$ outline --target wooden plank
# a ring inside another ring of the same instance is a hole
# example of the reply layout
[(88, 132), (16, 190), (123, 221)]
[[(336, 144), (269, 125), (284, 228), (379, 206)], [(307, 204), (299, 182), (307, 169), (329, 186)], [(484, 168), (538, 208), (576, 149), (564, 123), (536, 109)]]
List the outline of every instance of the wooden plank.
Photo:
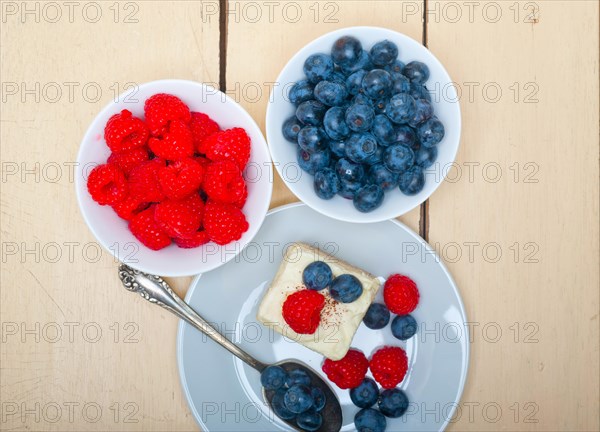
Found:
[[(430, 200), (428, 236), (447, 262), (460, 287), (473, 328), (470, 378), (461, 404), (462, 412), (451, 430), (599, 430), (598, 417), (598, 309), (599, 263), (598, 248), (598, 129), (599, 125), (598, 86), (598, 3), (587, 1), (477, 2), (470, 17), (468, 3), (430, 2), (428, 47), (443, 62), (462, 91), (463, 137), (456, 167), (451, 170), (452, 183), (447, 181)], [(467, 404), (472, 404), (472, 417)]]

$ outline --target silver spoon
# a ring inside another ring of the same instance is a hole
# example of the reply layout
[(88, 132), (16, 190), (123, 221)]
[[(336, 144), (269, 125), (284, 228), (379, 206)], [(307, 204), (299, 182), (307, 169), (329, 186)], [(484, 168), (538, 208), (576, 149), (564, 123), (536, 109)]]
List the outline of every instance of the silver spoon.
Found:
[[(122, 264), (119, 267), (119, 276), (123, 285), (127, 290), (138, 293), (148, 301), (163, 307), (190, 324), (260, 373), (269, 365), (259, 361), (244, 351), (237, 345), (229, 340), (191, 308), (187, 303), (183, 301), (161, 277), (144, 273)], [(341, 430), (342, 424), (342, 411), (338, 400), (333, 390), (313, 369), (297, 360), (288, 359), (274, 364), (288, 371), (301, 368), (308, 373), (311, 379), (311, 386), (320, 388), (326, 396), (326, 404), (321, 412), (323, 423), (317, 432), (337, 432)], [(263, 397), (270, 408), (275, 391), (266, 391), (263, 387)], [(302, 431), (294, 422), (281, 419), (296, 431)]]

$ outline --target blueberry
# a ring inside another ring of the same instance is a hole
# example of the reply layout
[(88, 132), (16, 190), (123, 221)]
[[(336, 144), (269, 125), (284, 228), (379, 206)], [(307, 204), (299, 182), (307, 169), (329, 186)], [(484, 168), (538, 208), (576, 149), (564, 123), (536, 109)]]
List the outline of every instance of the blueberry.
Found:
[(417, 61), (412, 61), (405, 66), (402, 72), (412, 82), (422, 84), (427, 81), (430, 76), (429, 69), (424, 63)]
[(393, 84), (392, 89), (392, 94), (403, 93), (410, 93), (411, 89), (411, 84), (410, 80), (400, 73), (392, 72), (391, 75)]
[(323, 124), (325, 131), (330, 138), (334, 140), (342, 140), (350, 134), (350, 130), (347, 125), (345, 121), (345, 110), (341, 107), (331, 107), (326, 113), (323, 120)]
[(343, 274), (333, 279), (328, 290), (333, 299), (342, 303), (350, 303), (356, 300), (362, 295), (363, 289), (362, 283), (354, 276), (350, 274)]
[(286, 120), (283, 124), (282, 129), (282, 133), (284, 137), (290, 142), (297, 143), (298, 135), (299, 132), (302, 127), (302, 125), (296, 117), (292, 116)]
[(396, 132), (392, 123), (387, 116), (380, 114), (375, 117), (374, 122), (372, 128), (372, 132), (375, 137), (380, 145), (385, 146), (389, 146), (397, 141)]
[(310, 409), (307, 411), (299, 414), (296, 420), (297, 425), (303, 430), (308, 431), (316, 431), (321, 427), (322, 423), (322, 418), (321, 414), (314, 409)]
[(318, 171), (330, 165), (331, 155), (328, 149), (317, 151), (310, 153), (298, 148), (297, 156), (297, 160), (299, 165), (302, 170), (307, 172), (312, 175), (313, 175)]
[(348, 76), (345, 82), (346, 87), (349, 94), (354, 96), (358, 94), (362, 88), (362, 81), (364, 77), (368, 72), (362, 69), (355, 72)]
[(369, 307), (363, 319), (364, 324), (371, 329), (382, 329), (389, 323), (390, 319), (390, 312), (384, 304), (380, 303), (372, 303)]
[(338, 176), (342, 181), (350, 182), (354, 183), (361, 182), (365, 176), (365, 172), (364, 168), (361, 164), (357, 164), (348, 160), (349, 159), (341, 158), (336, 164), (335, 169)]
[(269, 366), (261, 372), (261, 383), (264, 388), (270, 390), (275, 390), (281, 388), (285, 384), (287, 376), (286, 372), (282, 368), (278, 366)]
[(328, 147), (328, 141), (327, 136), (325, 132), (322, 128), (314, 126), (304, 126), (299, 132), (297, 141), (299, 146), (304, 150), (308, 152), (312, 153), (316, 151), (322, 150)]
[(397, 418), (403, 415), (407, 410), (409, 403), (408, 397), (406, 395), (403, 391), (397, 388), (385, 390), (381, 393), (378, 403), (379, 409), (383, 415), (392, 418)]
[(314, 86), (307, 80), (302, 80), (295, 83), (292, 87), (289, 93), (289, 99), (291, 103), (297, 106), (303, 102), (310, 100), (314, 98)]
[(332, 198), (339, 192), (340, 188), (340, 181), (337, 175), (333, 169), (329, 168), (323, 168), (315, 173), (314, 180), (314, 188), (315, 192), (319, 198), (323, 199), (328, 200)]
[(435, 146), (430, 148), (422, 146), (415, 154), (415, 164), (419, 166), (424, 169), (428, 168), (434, 163), (437, 158), (438, 153), (437, 146)]
[(411, 167), (414, 163), (415, 158), (414, 153), (410, 148), (403, 145), (394, 145), (389, 147), (384, 151), (383, 162), (387, 169), (391, 171), (400, 173), (405, 171)]
[(423, 189), (425, 182), (425, 177), (422, 168), (418, 166), (414, 166), (405, 172), (400, 175), (399, 187), (402, 192), (407, 195), (414, 195), (418, 193)]
[(384, 196), (384, 192), (382, 188), (378, 185), (374, 184), (370, 184), (363, 187), (356, 192), (354, 196), (353, 203), (355, 208), (359, 211), (365, 213), (370, 212), (381, 206), (383, 202)]
[(394, 172), (389, 171), (383, 163), (379, 163), (372, 166), (369, 171), (368, 180), (369, 184), (375, 184), (381, 187), (385, 191), (389, 191), (393, 189), (398, 186), (399, 182), (399, 174)]
[(341, 66), (341, 69), (344, 74), (349, 75), (360, 70), (366, 70), (366, 71), (370, 70), (374, 67), (370, 59), (368, 52), (362, 50), (358, 61), (352, 65), (346, 66)]
[(357, 182), (341, 181), (340, 184), (341, 184), (340, 191), (337, 193), (341, 196), (346, 199), (354, 199), (355, 194), (359, 189), (363, 187), (363, 182)]
[(345, 85), (329, 81), (320, 81), (316, 86), (314, 92), (316, 99), (325, 105), (330, 106), (337, 106), (342, 104), (348, 95), (346, 90)]
[(415, 99), (415, 113), (413, 117), (408, 122), (409, 126), (416, 128), (416, 127), (432, 117), (433, 113), (433, 107), (430, 102), (424, 99)]
[[(302, 275), (303, 283), (307, 288), (315, 290), (321, 290), (329, 286), (333, 278), (332, 270), (328, 264), (322, 261), (314, 261), (305, 267)], [(303, 370), (297, 369), (301, 371), (308, 376)], [(310, 384), (310, 381), (304, 385)]]
[(435, 117), (434, 117), (421, 124), (417, 130), (417, 136), (422, 145), (426, 147), (432, 147), (438, 144), (443, 138), (445, 134), (445, 130), (443, 124)]
[(383, 99), (375, 100), (373, 103), (373, 108), (376, 115), (386, 114), (385, 113), (386, 109), (388, 100), (387, 98), (381, 98)]
[(289, 372), (288, 371), (288, 376), (285, 382), (286, 386), (290, 388), (295, 385), (310, 386), (311, 382), (311, 378), (305, 370), (301, 369), (295, 369)]
[(284, 397), (287, 391), (286, 389), (280, 387), (275, 393), (272, 399), (271, 404), (273, 410), (277, 416), (284, 420), (290, 420), (295, 418), (296, 414), (286, 408), (284, 401)]
[(398, 56), (398, 48), (396, 44), (387, 40), (385, 40), (375, 44), (371, 49), (370, 53), (370, 57), (373, 64), (380, 67), (390, 65), (394, 63)]
[(353, 133), (346, 141), (346, 154), (347, 158), (356, 163), (364, 163), (370, 156), (374, 155), (378, 147), (376, 138), (371, 133)]
[(352, 36), (343, 36), (336, 41), (333, 46), (331, 52), (331, 57), (336, 64), (342, 67), (348, 67), (356, 64), (359, 60), (363, 51), (361, 42), (356, 38)]
[(406, 125), (402, 125), (395, 128), (395, 142), (398, 144), (404, 145), (414, 150), (418, 148), (419, 144), (416, 133), (412, 128)]
[(346, 80), (346, 76), (342, 72), (341, 70), (335, 70), (334, 68), (334, 71), (328, 79), (328, 81), (329, 81), (340, 84), (345, 85)]
[(406, 123), (414, 116), (416, 108), (414, 99), (408, 94), (404, 93), (400, 93), (395, 95), (390, 99), (386, 108), (386, 114), (394, 123), (401, 124)]
[(327, 110), (327, 107), (321, 103), (315, 100), (309, 100), (301, 103), (298, 107), (296, 111), (296, 116), (302, 124), (317, 126), (321, 124), (323, 120), (325, 114)]
[(313, 387), (311, 391), (311, 393), (314, 402), (313, 407), (317, 412), (319, 412), (325, 407), (326, 403), (326, 396), (325, 394), (321, 389), (317, 387)]
[(382, 69), (373, 69), (366, 74), (362, 82), (362, 87), (366, 95), (373, 99), (377, 99), (389, 97), (392, 92), (393, 83), (391, 75), (386, 71)]
[(370, 408), (365, 408), (367, 409), (362, 409), (355, 415), (354, 420), (354, 424), (357, 432), (385, 432), (387, 422), (385, 416), (377, 410)]
[(329, 145), (330, 149), (334, 156), (338, 158), (342, 158), (345, 157), (345, 141), (329, 141)]
[(384, 148), (380, 146), (377, 146), (375, 153), (371, 154), (365, 161), (365, 163), (369, 165), (373, 165), (381, 163), (383, 158), (383, 150)]
[(352, 104), (364, 104), (373, 107), (373, 101), (363, 93), (362, 92), (358, 94), (352, 99)]
[(405, 66), (403, 62), (399, 60), (395, 60), (393, 63), (386, 66), (383, 68), (386, 70), (391, 74), (397, 73), (401, 73)]
[(325, 54), (313, 54), (306, 59), (303, 69), (306, 76), (311, 83), (315, 84), (330, 77), (334, 71), (334, 66), (331, 57)]
[(425, 86), (417, 83), (411, 83), (410, 90), (409, 94), (415, 99), (424, 99), (431, 103), (432, 100), (431, 95)]
[(377, 385), (374, 380), (369, 378), (365, 378), (358, 387), (356, 387), (350, 390), (350, 397), (352, 401), (357, 407), (362, 408), (369, 408), (374, 405), (377, 401), (379, 397), (379, 390)]
[(313, 400), (310, 388), (306, 386), (298, 384), (295, 384), (289, 388), (285, 394), (284, 398), (284, 402), (287, 409), (295, 413), (301, 413), (307, 411), (313, 404)]
[(350, 129), (356, 132), (362, 132), (366, 131), (370, 129), (373, 123), (375, 115), (373, 108), (371, 106), (364, 104), (352, 104), (347, 110), (345, 119), (347, 124)]
[(393, 336), (401, 340), (406, 340), (412, 337), (416, 333), (418, 328), (416, 320), (410, 315), (399, 315), (392, 320), (391, 329)]

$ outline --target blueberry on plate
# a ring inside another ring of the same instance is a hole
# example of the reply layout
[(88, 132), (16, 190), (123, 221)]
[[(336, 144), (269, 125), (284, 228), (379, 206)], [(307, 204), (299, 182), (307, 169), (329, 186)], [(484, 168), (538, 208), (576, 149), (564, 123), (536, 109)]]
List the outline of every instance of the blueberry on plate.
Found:
[(438, 144), (443, 138), (445, 134), (445, 130), (443, 124), (435, 117), (434, 117), (421, 124), (417, 130), (417, 136), (422, 145), (426, 147), (432, 147)]
[(365, 161), (366, 164), (370, 165), (374, 165), (382, 162), (383, 156), (383, 151), (384, 147), (378, 146), (375, 152), (375, 153), (371, 154)]
[(367, 409), (362, 409), (355, 415), (354, 420), (354, 424), (357, 432), (385, 432), (387, 422), (385, 416), (377, 410), (370, 408), (365, 408)]
[(367, 72), (366, 70), (360, 69), (347, 77), (345, 82), (346, 88), (349, 94), (354, 96), (358, 94), (362, 88), (362, 81)]
[(410, 93), (411, 89), (411, 84), (410, 80), (400, 73), (395, 72), (391, 72), (392, 80), (393, 84), (392, 89), (392, 94), (403, 93)]
[(286, 392), (284, 396), (284, 403), (286, 408), (291, 411), (297, 414), (301, 413), (306, 411), (313, 405), (314, 401), (312, 397), (311, 391), (309, 387), (302, 385), (296, 384), (289, 388)]
[(303, 126), (294, 115), (286, 120), (283, 124), (282, 129), (282, 133), (284, 137), (287, 140), (294, 143), (297, 143), (298, 134), (300, 130)]
[(334, 140), (342, 140), (350, 134), (350, 130), (347, 125), (345, 121), (345, 110), (341, 107), (331, 107), (326, 113), (324, 117), (323, 124), (325, 131), (330, 138)]
[(271, 404), (273, 410), (277, 416), (284, 420), (290, 420), (295, 418), (296, 414), (291, 411), (285, 406), (284, 399), (287, 390), (283, 388), (279, 388), (275, 393), (272, 399)]
[(336, 163), (335, 170), (337, 174), (341, 181), (345, 181), (355, 183), (361, 182), (365, 176), (365, 172), (364, 167), (360, 164), (355, 163), (347, 159), (343, 158)]
[(362, 181), (357, 182), (345, 181), (340, 181), (341, 186), (338, 194), (344, 198), (352, 200), (357, 192), (361, 189), (364, 185)]
[(304, 124), (308, 125), (319, 126), (322, 122), (325, 114), (328, 108), (320, 102), (313, 100), (309, 100), (301, 103), (298, 107), (296, 111), (296, 117)]
[(405, 66), (403, 62), (399, 60), (395, 60), (394, 62), (384, 67), (384, 69), (388, 71), (391, 74), (397, 73), (401, 73)]
[(310, 100), (314, 98), (314, 86), (307, 80), (300, 80), (293, 85), (289, 93), (289, 99), (291, 103), (297, 106), (303, 102)]
[(312, 55), (307, 58), (304, 64), (303, 69), (306, 76), (311, 83), (315, 84), (321, 81), (328, 79), (334, 71), (334, 66), (331, 57), (325, 54), (318, 53)]
[(298, 368), (293, 370), (289, 372), (285, 383), (288, 388), (290, 388), (295, 385), (311, 386), (311, 379), (307, 372), (302, 369)]
[(329, 147), (333, 155), (337, 158), (341, 158), (345, 157), (345, 141), (340, 141), (330, 140), (329, 143)]
[(320, 81), (316, 86), (314, 92), (315, 98), (319, 101), (325, 105), (330, 106), (339, 106), (344, 102), (348, 95), (347, 91), (344, 84), (328, 81)]
[(392, 190), (398, 186), (399, 182), (399, 174), (391, 171), (387, 169), (383, 163), (378, 163), (370, 167), (368, 175), (368, 183), (377, 185), (381, 187), (384, 192)]
[(325, 407), (326, 403), (326, 396), (324, 392), (319, 388), (317, 387), (313, 387), (311, 391), (312, 396), (314, 401), (313, 408), (318, 412), (319, 412)]
[(362, 51), (362, 44), (357, 38), (348, 35), (340, 38), (334, 43), (331, 52), (331, 57), (334, 63), (342, 67), (349, 67), (357, 63), (361, 57)]
[(422, 85), (417, 83), (411, 82), (410, 90), (409, 93), (413, 98), (418, 99), (424, 99), (430, 102), (432, 102), (431, 94), (429, 92), (425, 85)]
[(418, 326), (416, 320), (410, 315), (399, 315), (392, 320), (391, 329), (393, 336), (400, 340), (406, 340), (410, 338), (417, 332)]
[(379, 144), (383, 146), (388, 146), (396, 142), (397, 140), (396, 132), (393, 124), (388, 117), (382, 114), (380, 114), (375, 116), (375, 117), (371, 131), (376, 138)]
[(389, 323), (390, 319), (390, 312), (388, 308), (384, 304), (380, 303), (372, 303), (367, 310), (366, 314), (363, 318), (363, 323), (369, 328), (374, 330), (383, 328)]
[(317, 412), (313, 407), (311, 409), (299, 414), (296, 419), (296, 423), (302, 430), (309, 431), (316, 431), (321, 427), (322, 423), (322, 418), (321, 414)]
[(364, 50), (362, 50), (358, 61), (352, 65), (346, 66), (340, 66), (341, 70), (344, 74), (349, 75), (359, 70), (367, 70), (365, 71), (371, 70), (374, 66), (371, 61), (368, 52)]
[[(391, 97), (386, 107), (386, 114), (392, 122), (399, 124), (405, 124), (414, 116), (416, 108), (414, 99), (408, 94), (402, 92)], [(298, 116), (301, 121), (302, 119)]]
[(331, 155), (328, 149), (316, 151), (312, 153), (310, 153), (298, 147), (297, 157), (297, 161), (301, 169), (309, 174), (314, 175), (317, 171), (329, 166), (331, 159)]
[(387, 169), (393, 172), (401, 173), (409, 169), (414, 163), (415, 158), (413, 150), (406, 146), (402, 145), (393, 145), (384, 150), (383, 162)]
[(430, 102), (425, 99), (415, 99), (415, 113), (413, 117), (408, 122), (409, 126), (415, 128), (433, 116), (433, 107)]
[(362, 283), (355, 276), (348, 274), (343, 274), (335, 278), (334, 278), (330, 285), (329, 290), (330, 295), (337, 301), (343, 303), (350, 303), (356, 300), (362, 295), (363, 289)]
[(415, 154), (415, 164), (419, 166), (424, 169), (428, 168), (434, 163), (437, 158), (438, 152), (437, 146), (432, 147), (428, 148), (423, 146)]
[(381, 393), (378, 404), (380, 412), (384, 415), (391, 418), (397, 418), (403, 415), (407, 410), (409, 403), (408, 397), (406, 395), (403, 391), (397, 388), (385, 390)]
[(269, 366), (263, 370), (261, 374), (261, 383), (264, 388), (268, 390), (276, 390), (282, 387), (285, 383), (287, 378), (287, 374), (281, 367), (277, 366)]
[(369, 408), (374, 405), (377, 401), (379, 397), (379, 391), (378, 387), (376, 383), (373, 379), (367, 377), (363, 380), (359, 386), (354, 388), (350, 390), (350, 397), (354, 405), (360, 408)]
[(422, 167), (417, 166), (413, 166), (405, 172), (400, 175), (399, 186), (400, 190), (406, 195), (414, 195), (418, 193), (423, 189), (425, 182), (425, 178)]
[(376, 152), (378, 146), (377, 144), (377, 140), (371, 133), (353, 133), (346, 141), (345, 149), (347, 158), (356, 163), (363, 163)]
[(328, 148), (328, 141), (327, 136), (325, 132), (321, 127), (311, 126), (305, 126), (299, 131), (297, 139), (298, 145), (304, 150), (311, 153), (321, 150)]
[(416, 133), (410, 126), (405, 125), (395, 126), (395, 142), (398, 144), (404, 145), (414, 150), (418, 148), (419, 144)]
[[(311, 289), (319, 291), (329, 286), (333, 278), (332, 270), (328, 264), (322, 261), (314, 261), (305, 267), (303, 271), (302, 277), (304, 285), (309, 289)], [(299, 384), (310, 385), (310, 379), (304, 370), (298, 369), (306, 375), (308, 379), (308, 383), (301, 383)]]
[(429, 68), (424, 63), (417, 61), (412, 61), (405, 66), (402, 72), (412, 82), (421, 84), (425, 83), (428, 79), (430, 75)]
[(383, 202), (384, 196), (384, 191), (379, 185), (373, 184), (368, 185), (364, 186), (355, 193), (353, 200), (354, 207), (359, 211), (365, 213), (370, 212), (380, 207)]
[(386, 71), (382, 69), (373, 69), (367, 73), (363, 79), (362, 84), (363, 90), (368, 97), (375, 100), (389, 97), (392, 92), (393, 83), (391, 75)]
[(348, 126), (352, 131), (359, 132), (364, 132), (369, 130), (372, 126), (374, 120), (375, 114), (374, 110), (370, 105), (364, 104), (352, 104), (347, 110), (345, 119)]
[(340, 181), (335, 171), (331, 168), (323, 168), (315, 173), (314, 178), (314, 188), (315, 192), (319, 198), (326, 200), (332, 199), (340, 190)]
[(370, 51), (370, 57), (373, 64), (377, 66), (381, 67), (393, 64), (397, 58), (399, 53), (398, 48), (396, 44), (388, 40), (384, 40), (375, 44)]

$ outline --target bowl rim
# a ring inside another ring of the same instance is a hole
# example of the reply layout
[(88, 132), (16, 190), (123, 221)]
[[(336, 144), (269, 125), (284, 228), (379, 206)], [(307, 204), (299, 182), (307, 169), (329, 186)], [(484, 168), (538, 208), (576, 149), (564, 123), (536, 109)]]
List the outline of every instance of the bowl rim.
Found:
[[(439, 179), (430, 193), (421, 198), (411, 207), (399, 212), (389, 211), (379, 217), (372, 213), (350, 212), (343, 214), (332, 212), (322, 206), (313, 204), (317, 200), (306, 200), (303, 193), (296, 188), (296, 183), (288, 181), (282, 171), (282, 164), (275, 156), (272, 143), (279, 139), (273, 136), (272, 116), (275, 109), (275, 93), (280, 86), (274, 86), (271, 91), (265, 117), (265, 129), (271, 158), (278, 174), (289, 189), (297, 198), (321, 214), (344, 222), (363, 223), (374, 223), (403, 216), (417, 208), (431, 197), (443, 183), (450, 170), (440, 170)], [(375, 26), (352, 26), (338, 29), (324, 34), (306, 44), (295, 53), (286, 63), (278, 75), (275, 82), (281, 83), (291, 64), (306, 54), (305, 50), (318, 43), (338, 35), (341, 36), (349, 32), (381, 32), (383, 37), (387, 34), (392, 34), (401, 39), (416, 43), (431, 56), (432, 61), (446, 78), (448, 83), (454, 82), (439, 59), (425, 46), (420, 42), (403, 33), (388, 28)], [(447, 163), (451, 164), (455, 163), (460, 145), (462, 128), (462, 117), (459, 98), (456, 103), (456, 116), (455, 125), (457, 133), (457, 142)]]
[[(84, 153), (84, 145), (90, 138), (93, 132), (93, 127), (97, 119), (113, 110), (117, 104), (131, 94), (135, 94), (142, 88), (166, 85), (180, 85), (198, 88), (203, 92), (209, 91), (212, 96), (223, 98), (223, 104), (232, 104), (238, 107), (242, 116), (255, 127), (261, 138), (260, 145), (266, 149), (266, 155), (272, 160), (265, 136), (259, 125), (243, 106), (228, 95), (212, 85), (197, 81), (182, 79), (162, 79), (145, 82), (121, 92), (117, 98), (113, 98), (93, 117), (81, 139), (77, 153), (74, 185), (79, 211), (98, 244), (112, 256), (117, 262), (121, 262), (116, 251), (110, 248), (100, 238), (95, 227), (91, 222), (82, 200), (82, 194), (87, 191), (87, 187), (82, 187), (84, 182), (82, 157)], [(257, 234), (261, 227), (269, 210), (273, 189), (273, 182), (269, 179), (266, 198), (259, 208), (261, 216), (253, 229), (253, 233), (236, 249), (235, 253), (227, 253), (224, 258), (211, 265), (205, 265), (201, 270), (187, 271), (161, 271), (161, 276), (172, 277), (182, 277), (193, 276), (213, 270), (223, 265), (239, 255)], [(137, 262), (126, 262), (128, 266), (145, 273), (156, 274), (156, 270), (145, 265), (142, 259)], [(272, 179), (273, 170), (272, 163), (262, 165), (268, 170), (269, 178)], [(137, 104), (142, 104), (146, 101), (140, 100)]]

